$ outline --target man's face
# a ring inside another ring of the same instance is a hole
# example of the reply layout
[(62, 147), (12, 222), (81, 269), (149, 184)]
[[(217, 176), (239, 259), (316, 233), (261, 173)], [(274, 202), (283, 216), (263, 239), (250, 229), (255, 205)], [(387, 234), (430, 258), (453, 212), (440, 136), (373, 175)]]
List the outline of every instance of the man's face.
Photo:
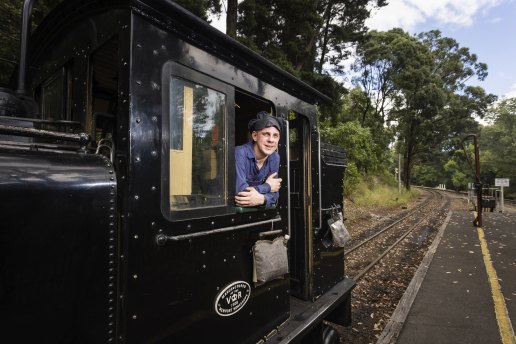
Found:
[(261, 130), (252, 132), (252, 139), (256, 142), (254, 150), (256, 158), (261, 159), (272, 154), (277, 148), (280, 136), (279, 130), (274, 127), (269, 127)]

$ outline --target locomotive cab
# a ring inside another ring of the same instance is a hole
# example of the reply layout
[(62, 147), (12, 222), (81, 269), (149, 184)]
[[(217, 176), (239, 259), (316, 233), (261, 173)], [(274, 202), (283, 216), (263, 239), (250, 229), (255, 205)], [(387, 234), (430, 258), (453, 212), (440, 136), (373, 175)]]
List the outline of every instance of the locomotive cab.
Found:
[[(129, 1), (69, 0), (55, 8), (31, 36), (26, 81), (39, 110), (6, 110), (0, 120), (0, 174), (9, 210), (2, 231), (2, 262), (5, 269), (1, 292), (3, 318), (8, 319), (6, 328), (23, 341), (47, 340), (52, 342), (189, 343), (211, 342), (238, 343), (289, 342), (314, 343), (337, 338), (324, 329), (323, 319), (343, 325), (350, 325), (350, 298), (354, 282), (344, 276), (344, 250), (329, 243), (329, 218), (342, 210), (342, 181), (346, 158), (340, 149), (322, 144), (319, 140), (316, 105), (328, 98), (170, 1), (133, 0)], [(263, 110), (285, 122), (278, 149), (281, 158), (279, 175), (284, 181), (275, 207), (240, 208), (235, 206), (235, 147), (250, 140), (246, 123)], [(277, 255), (283, 256), (272, 269), (265, 267), (267, 278), (260, 279), (260, 259), (270, 262)], [(22, 255), (13, 245), (23, 243), (31, 248)]]

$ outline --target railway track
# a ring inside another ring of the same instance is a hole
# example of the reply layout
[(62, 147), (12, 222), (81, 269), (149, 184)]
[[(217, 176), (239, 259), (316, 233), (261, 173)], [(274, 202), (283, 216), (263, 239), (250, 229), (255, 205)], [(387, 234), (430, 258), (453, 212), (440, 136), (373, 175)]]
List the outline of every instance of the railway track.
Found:
[(427, 249), (431, 244), (448, 211), (452, 206), (456, 209), (469, 210), (468, 206), (463, 199), (451, 196), (443, 192), (429, 189), (421, 189), (422, 193), (418, 204), (409, 205), (409, 209), (399, 212), (396, 218), (385, 220), (382, 225), (377, 225), (373, 228), (355, 229), (354, 237), (345, 250), (345, 264), (346, 274), (357, 281), (352, 302), (353, 324), (350, 328), (337, 327), (342, 341), (360, 344), (374, 343), (380, 334), (406, 289), (425, 254)]
[(372, 269), (387, 255), (402, 242), (431, 215), (434, 214), (437, 208), (442, 207), (443, 195), (437, 191), (431, 190), (425, 190), (427, 195), (423, 202), (394, 221), (368, 234), (367, 237), (351, 247), (345, 250), (346, 267), (348, 275), (357, 281), (359, 280)]
[(514, 206), (516, 206), (516, 200), (510, 199), (504, 199), (504, 203)]

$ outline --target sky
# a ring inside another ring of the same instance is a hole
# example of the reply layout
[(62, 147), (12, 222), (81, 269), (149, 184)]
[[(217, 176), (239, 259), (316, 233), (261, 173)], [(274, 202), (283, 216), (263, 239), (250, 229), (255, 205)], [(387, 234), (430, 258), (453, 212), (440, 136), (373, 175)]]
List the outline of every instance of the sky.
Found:
[[(388, 0), (389, 4), (379, 10), (374, 12), (366, 23), (368, 28), (384, 31), (396, 27), (400, 27), (411, 34), (416, 34), (439, 28), (443, 37), (449, 37), (455, 39), (461, 47), (466, 47), (478, 57), (478, 61), (488, 64), (488, 76), (483, 82), (473, 78), (469, 84), (482, 86), (488, 93), (492, 93), (500, 97), (516, 97), (516, 0)], [(225, 33), (225, 15), (218, 19), (213, 18), (212, 25)]]
[(370, 29), (387, 30), (397, 26), (412, 34), (438, 29), (441, 31), (443, 37), (449, 37), (455, 39), (461, 47), (468, 47), (470, 52), (476, 54), (479, 62), (485, 62), (488, 66), (488, 76), (484, 81), (470, 80), (471, 84), (478, 85), (484, 88), (488, 93), (492, 93), (500, 97), (516, 97), (516, 0), (388, 0), (389, 4), (372, 15), (366, 24)]

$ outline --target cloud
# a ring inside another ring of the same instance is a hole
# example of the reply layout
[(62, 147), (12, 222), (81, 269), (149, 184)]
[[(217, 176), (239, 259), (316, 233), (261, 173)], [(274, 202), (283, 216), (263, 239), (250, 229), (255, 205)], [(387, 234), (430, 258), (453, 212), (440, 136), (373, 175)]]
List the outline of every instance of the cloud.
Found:
[(373, 13), (372, 17), (367, 21), (367, 26), (372, 29), (381, 30), (387, 30), (396, 27), (400, 27), (407, 31), (412, 32), (418, 25), (430, 20), (438, 23), (436, 24), (450, 24), (460, 26), (470, 26), (473, 24), (476, 14), (487, 15), (487, 9), (498, 5), (505, 0), (434, 0), (430, 1), (412, 0), (390, 0), (388, 5)]
[(419, 24), (425, 21), (425, 18), (423, 14), (418, 8), (403, 0), (390, 0), (388, 5), (372, 13), (371, 17), (367, 20), (366, 25), (371, 29), (383, 31), (396, 27), (400, 27), (408, 31), (412, 30)]
[(516, 83), (513, 83), (509, 91), (503, 95), (503, 98), (516, 98)]

